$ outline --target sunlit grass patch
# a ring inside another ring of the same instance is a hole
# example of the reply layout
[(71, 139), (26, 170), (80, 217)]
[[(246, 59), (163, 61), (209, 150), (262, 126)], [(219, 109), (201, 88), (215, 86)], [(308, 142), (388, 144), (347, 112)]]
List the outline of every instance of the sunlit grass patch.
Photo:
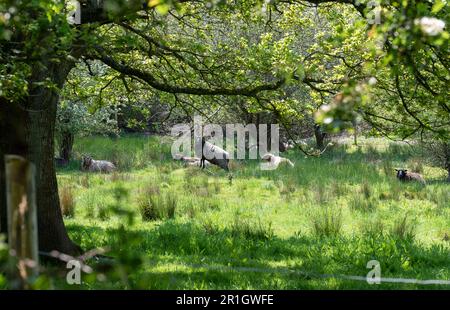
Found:
[[(274, 272), (260, 273), (198, 269), (189, 266), (195, 264), (268, 268), (296, 268), (317, 273), (335, 273), (363, 275), (367, 273), (366, 262), (372, 259), (380, 260), (385, 275), (395, 277), (436, 278), (445, 279), (450, 277), (449, 264), (450, 242), (444, 238), (450, 234), (450, 193), (447, 183), (443, 182), (445, 171), (420, 162), (427, 185), (401, 183), (396, 179), (394, 168), (408, 165), (420, 159), (411, 147), (378, 139), (359, 139), (358, 146), (337, 144), (319, 158), (309, 157), (292, 150), (286, 155), (295, 163), (295, 167), (266, 171), (259, 170), (258, 161), (239, 161), (231, 165), (234, 178), (230, 185), (226, 173), (215, 168), (184, 167), (170, 158), (170, 148), (160, 143), (157, 137), (141, 138), (132, 136), (114, 140), (107, 138), (83, 138), (75, 147), (78, 155), (83, 150), (105, 159), (115, 152), (118, 159), (128, 161), (121, 171), (109, 175), (79, 172), (79, 168), (65, 168), (57, 171), (60, 190), (69, 186), (76, 205), (74, 216), (65, 218), (72, 239), (86, 249), (114, 245), (121, 255), (127, 253), (144, 258), (144, 264), (130, 271), (131, 286), (142, 288), (220, 288), (296, 289), (301, 288), (375, 288), (366, 284), (334, 279), (325, 280), (313, 279)], [(139, 237), (137, 242), (118, 238), (119, 226), (126, 233)], [(128, 224), (128, 218), (117, 215), (117, 207), (133, 214), (134, 224)], [(378, 288), (419, 288), (391, 283)], [(115, 193), (118, 186), (128, 193), (117, 201)], [(97, 283), (93, 287), (108, 287), (107, 283)], [(116, 287), (126, 286), (119, 281)]]

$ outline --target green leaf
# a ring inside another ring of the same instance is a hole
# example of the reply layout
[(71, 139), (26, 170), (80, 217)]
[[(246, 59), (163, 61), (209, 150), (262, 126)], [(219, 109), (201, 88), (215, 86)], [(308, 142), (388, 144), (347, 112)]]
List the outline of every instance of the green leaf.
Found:
[(433, 5), (432, 9), (432, 13), (434, 13), (434, 14), (440, 11), (446, 4), (446, 2), (442, 0), (436, 0), (434, 4)]

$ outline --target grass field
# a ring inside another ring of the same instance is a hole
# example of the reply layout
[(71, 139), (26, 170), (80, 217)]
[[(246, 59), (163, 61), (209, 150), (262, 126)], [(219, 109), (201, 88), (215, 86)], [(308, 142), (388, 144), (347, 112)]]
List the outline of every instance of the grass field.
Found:
[[(370, 285), (366, 282), (334, 278), (322, 278), (318, 274), (360, 275), (365, 277), (368, 272), (367, 262), (374, 259), (380, 261), (382, 277), (450, 280), (450, 221), (450, 193), (444, 170), (428, 166), (423, 155), (412, 147), (378, 139), (361, 139), (358, 147), (343, 139), (319, 158), (306, 157), (294, 151), (285, 153), (295, 164), (295, 168), (286, 167), (271, 171), (260, 171), (257, 161), (234, 161), (231, 166), (234, 177), (231, 185), (226, 173), (214, 168), (204, 171), (194, 167), (186, 168), (171, 159), (170, 140), (164, 138), (128, 136), (116, 139), (93, 137), (76, 140), (75, 157), (87, 152), (95, 158), (118, 162), (119, 172), (110, 175), (79, 172), (79, 162), (71, 162), (69, 167), (58, 170), (58, 180), (65, 221), (72, 239), (86, 249), (108, 247), (120, 266), (113, 275), (99, 276), (86, 281), (82, 288), (212, 289), (373, 289), (450, 288), (446, 286), (423, 286), (415, 284), (390, 284)], [(423, 172), (428, 185), (398, 183), (393, 167), (406, 167)]]

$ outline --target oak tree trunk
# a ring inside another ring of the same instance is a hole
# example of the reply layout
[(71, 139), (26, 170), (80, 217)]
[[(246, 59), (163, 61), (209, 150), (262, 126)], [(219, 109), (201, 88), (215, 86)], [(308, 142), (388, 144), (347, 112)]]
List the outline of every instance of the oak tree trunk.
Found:
[[(2, 223), (6, 207), (4, 175), (4, 154), (15, 154), (22, 155), (34, 164), (36, 168), (36, 201), (38, 212), (38, 228), (39, 250), (46, 252), (55, 250), (72, 255), (79, 254), (80, 248), (71, 241), (65, 228), (60, 207), (56, 175), (54, 165), (54, 137), (57, 105), (59, 97), (54, 90), (40, 86), (34, 86), (29, 91), (29, 96), (19, 102), (0, 102), (0, 114), (4, 119), (8, 110), (20, 111), (15, 119), (4, 124), (6, 131), (1, 131), (15, 133), (10, 135), (1, 135), (1, 148), (0, 153), (2, 157), (1, 174), (1, 186), (0, 215), (2, 215)], [(32, 82), (43, 81), (48, 78), (61, 89), (73, 63), (61, 59), (59, 63), (47, 63), (41, 67), (36, 66), (28, 84), (33, 86)]]
[(323, 132), (320, 126), (321, 125), (315, 124), (314, 127), (314, 133), (316, 141), (316, 145), (317, 149), (322, 150), (323, 150), (324, 146), (324, 142), (326, 134), (326, 133)]

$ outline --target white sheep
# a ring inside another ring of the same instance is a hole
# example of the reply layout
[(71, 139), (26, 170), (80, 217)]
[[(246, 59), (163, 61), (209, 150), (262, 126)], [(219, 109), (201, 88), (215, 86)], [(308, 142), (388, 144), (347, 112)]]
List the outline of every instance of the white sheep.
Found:
[(201, 141), (202, 143), (202, 156), (200, 162), (200, 167), (205, 169), (205, 160), (229, 172), (229, 153), (221, 148), (209, 142), (203, 137)]
[(82, 159), (81, 168), (83, 171), (98, 172), (110, 173), (116, 170), (116, 166), (112, 163), (108, 161), (102, 160), (95, 160), (91, 158), (93, 157), (87, 156), (83, 156)]
[(282, 164), (287, 164), (292, 167), (294, 167), (294, 165), (289, 159), (274, 155), (270, 153), (266, 153), (261, 159), (263, 161), (267, 162), (268, 164), (268, 170), (272, 170), (278, 168), (279, 165)]

